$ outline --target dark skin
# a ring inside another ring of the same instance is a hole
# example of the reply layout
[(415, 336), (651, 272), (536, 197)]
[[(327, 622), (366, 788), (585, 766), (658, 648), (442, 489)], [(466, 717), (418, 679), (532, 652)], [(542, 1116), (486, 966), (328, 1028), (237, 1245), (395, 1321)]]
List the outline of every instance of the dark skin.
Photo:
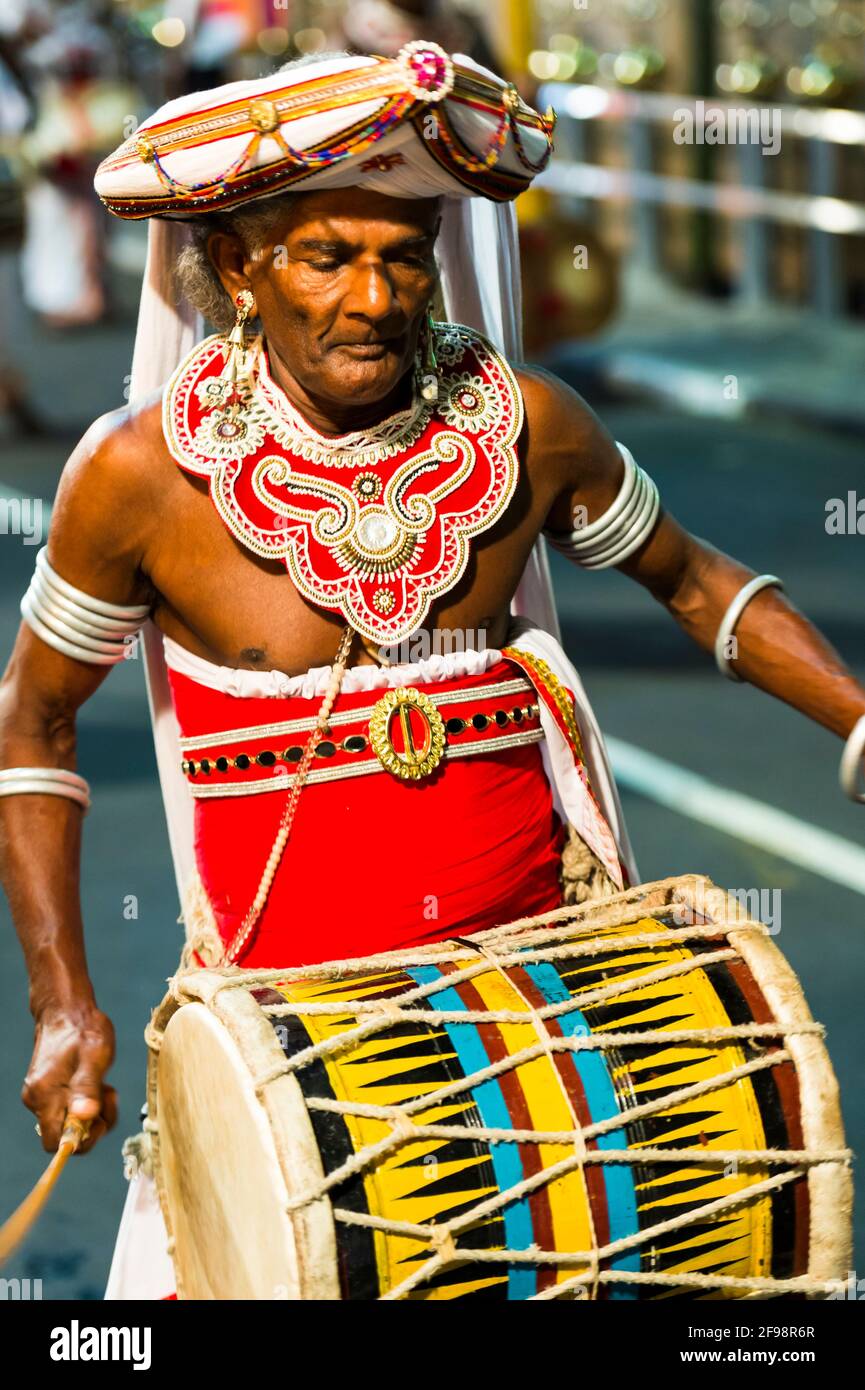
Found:
[[(308, 604), (293, 587), (282, 564), (260, 561), (231, 537), (210, 503), (205, 482), (182, 471), (169, 455), (162, 434), (159, 402), (97, 421), (70, 459), (60, 485), (49, 537), (50, 561), (66, 580), (96, 597), (123, 604), (150, 602), (157, 627), (191, 651), (222, 666), (296, 673), (333, 662), (342, 620)], [(213, 235), (209, 250), (226, 291), (253, 290), (275, 379), (318, 431), (331, 435), (371, 425), (408, 403), (418, 332), (435, 289), (433, 249), (440, 211), (437, 201), (402, 201), (355, 190), (303, 195), (254, 257), (232, 235)], [(89, 1148), (116, 1120), (116, 1096), (105, 1080), (115, 1050), (112, 1026), (96, 1004), (87, 966), (77, 887), (82, 813), (76, 805), (57, 796), (0, 797), (0, 868), (28, 966), (36, 1042), (22, 1097), (40, 1122), (45, 1150), (56, 1149), (66, 1111), (94, 1121)], [(623, 463), (610, 435), (575, 392), (538, 370), (518, 372), (526, 408), (519, 486), (498, 525), (475, 540), (463, 580), (430, 610), (428, 628), (484, 630), (491, 647), (505, 642), (511, 599), (541, 527), (570, 530), (577, 505), (593, 520), (610, 506), (622, 483)], [(775, 589), (754, 598), (737, 627), (739, 674), (845, 738), (865, 709), (865, 692), (817, 630)], [(0, 766), (75, 767), (76, 712), (100, 685), (108, 670), (66, 658), (22, 626), (0, 690)], [(664, 511), (650, 539), (620, 568), (652, 593), (699, 646), (710, 652), (722, 615), (752, 572), (688, 533)], [(374, 659), (357, 645), (351, 660), (361, 664)]]

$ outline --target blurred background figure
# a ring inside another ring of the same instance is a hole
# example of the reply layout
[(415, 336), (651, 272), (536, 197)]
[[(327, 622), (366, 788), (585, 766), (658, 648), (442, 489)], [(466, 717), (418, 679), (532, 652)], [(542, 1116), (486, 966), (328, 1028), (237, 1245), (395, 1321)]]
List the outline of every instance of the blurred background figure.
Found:
[(470, 11), (454, 5), (451, 0), (399, 0), (399, 4), (386, 0), (356, 0), (346, 10), (343, 27), (348, 46), (358, 51), (390, 55), (396, 54), (405, 44), (421, 38), (431, 39), (450, 52), (463, 52), (484, 66), (495, 69), (497, 60), (484, 31)]
[[(627, 276), (626, 321), (616, 327), (621, 352), (610, 342), (600, 363), (594, 350), (585, 356), (585, 366), (598, 367), (607, 382), (655, 392), (659, 387), (658, 334), (669, 324), (667, 394), (693, 387), (693, 344), (681, 340), (681, 319), (702, 300), (711, 301), (711, 327), (734, 323), (751, 345), (747, 359), (751, 388), (767, 400), (780, 389), (791, 408), (799, 396), (792, 375), (771, 387), (759, 355), (788, 323), (788, 311), (803, 311), (838, 367), (843, 359), (828, 328), (862, 316), (865, 279), (865, 222), (861, 205), (862, 114), (865, 8), (858, 0), (615, 0), (600, 5), (544, 0), (526, 7), (526, 66), (539, 87), (538, 99), (552, 101), (560, 114), (558, 160), (547, 179), (558, 209), (583, 218)], [(824, 378), (806, 393), (811, 411), (829, 405), (830, 382)], [(652, 337), (652, 361), (635, 359), (633, 335), (625, 349), (624, 332)], [(590, 268), (592, 256), (575, 245), (574, 267)], [(578, 279), (563, 266), (557, 282), (562, 293)], [(589, 315), (590, 333), (610, 320)], [(844, 391), (837, 390), (831, 409), (841, 409)], [(707, 333), (700, 357), (711, 353)]]
[(27, 47), (25, 59), (35, 93), (36, 114), (32, 127), (21, 135), (20, 154), (30, 180), (26, 195), (26, 237), (21, 261), (26, 303), (50, 326), (61, 328), (94, 324), (104, 315), (107, 302), (104, 263), (106, 235), (105, 220), (91, 185), (98, 161), (131, 131), (137, 98), (129, 83), (121, 79), (113, 33), (93, 5), (81, 0), (77, 3), (55, 3), (43, 17), (44, 31)]
[(22, 0), (3, 0), (0, 4), (0, 303), (4, 307), (0, 317), (0, 421), (14, 430), (32, 434), (39, 432), (39, 421), (27, 398), (26, 385), (22, 374), (15, 366), (15, 326), (22, 318), (23, 302), (18, 262), (24, 235), (25, 214), (19, 153), (21, 136), (35, 118), (35, 98), (22, 61), (22, 53), (34, 24), (34, 11)]

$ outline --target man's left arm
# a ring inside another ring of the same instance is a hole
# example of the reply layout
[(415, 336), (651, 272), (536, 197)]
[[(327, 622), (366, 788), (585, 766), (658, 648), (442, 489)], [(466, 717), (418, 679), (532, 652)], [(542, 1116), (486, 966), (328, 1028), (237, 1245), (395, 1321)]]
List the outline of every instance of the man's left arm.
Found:
[[(845, 739), (865, 712), (865, 690), (817, 628), (775, 587), (761, 589), (747, 604), (735, 627), (736, 655), (732, 665), (739, 677), (776, 696)], [(552, 378), (532, 372), (530, 381), (522, 379), (527, 408), (531, 446), (542, 450), (544, 472), (560, 486), (547, 516), (546, 528), (561, 533), (592, 523), (609, 510), (621, 490), (626, 467), (614, 440), (576, 393)], [(616, 568), (643, 585), (700, 647), (712, 653), (722, 620), (734, 598), (755, 573), (702, 539), (690, 534), (665, 510), (662, 498), (657, 520), (646, 540)]]

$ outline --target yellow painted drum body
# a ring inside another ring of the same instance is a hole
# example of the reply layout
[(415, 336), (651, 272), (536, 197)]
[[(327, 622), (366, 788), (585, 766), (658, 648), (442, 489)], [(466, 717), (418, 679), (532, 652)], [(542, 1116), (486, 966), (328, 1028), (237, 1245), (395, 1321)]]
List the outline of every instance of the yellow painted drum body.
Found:
[(182, 1298), (461, 1299), (740, 1297), (826, 1293), (849, 1269), (851, 1182), (834, 1074), (795, 977), (761, 925), (746, 919), (738, 904), (704, 879), (686, 877), (643, 886), (604, 902), (549, 914), (543, 927), (514, 925), (425, 949), (283, 972), (200, 971), (177, 977), (150, 1030), (149, 1105), (154, 1131), (154, 1164)]

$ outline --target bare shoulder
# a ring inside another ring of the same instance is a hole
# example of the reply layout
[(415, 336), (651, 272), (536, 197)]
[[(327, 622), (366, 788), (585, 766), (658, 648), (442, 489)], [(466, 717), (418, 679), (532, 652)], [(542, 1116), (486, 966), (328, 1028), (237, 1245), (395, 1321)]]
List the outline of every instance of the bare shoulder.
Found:
[(123, 407), (100, 417), (91, 425), (64, 466), (56, 503), (60, 507), (73, 493), (79, 506), (86, 499), (91, 506), (107, 509), (116, 499), (132, 497), (154, 487), (154, 472), (168, 457), (161, 426), (161, 402), (157, 397), (136, 408)]
[(553, 373), (539, 366), (520, 365), (515, 372), (523, 397), (527, 417), (530, 424), (540, 431), (564, 423), (574, 430), (585, 431), (596, 418), (587, 403), (579, 394)]
[(593, 454), (611, 441), (610, 435), (589, 405), (573, 388), (547, 370), (536, 366), (520, 366), (516, 374), (523, 397), (531, 451), (546, 458), (576, 458), (590, 466)]
[(85, 589), (106, 579), (126, 591), (120, 602), (147, 588), (140, 571), (152, 529), (157, 522), (171, 463), (162, 432), (160, 399), (155, 397), (134, 408), (125, 407), (98, 418), (89, 428), (64, 466), (53, 508), (48, 543), (50, 561), (68, 581)]
[(550, 505), (547, 523), (552, 529), (571, 529), (574, 499), (583, 496), (588, 500), (615, 494), (623, 472), (622, 460), (612, 436), (585, 400), (570, 386), (543, 368), (522, 366), (515, 372), (524, 400), (526, 441), (525, 455), (528, 468), (549, 493)]

